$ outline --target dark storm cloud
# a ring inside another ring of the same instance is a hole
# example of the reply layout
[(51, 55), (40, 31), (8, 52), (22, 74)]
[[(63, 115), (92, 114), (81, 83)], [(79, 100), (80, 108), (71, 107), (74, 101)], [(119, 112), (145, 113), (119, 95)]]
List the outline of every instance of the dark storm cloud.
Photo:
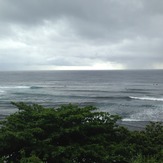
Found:
[[(68, 19), (75, 29), (82, 35), (93, 37), (94, 38), (97, 34), (97, 37), (103, 37), (106, 35), (111, 34), (115, 37), (118, 37), (118, 34), (125, 36), (129, 36), (136, 35), (135, 30), (142, 33), (146, 29), (151, 28), (150, 23), (153, 23), (151, 18), (156, 18), (160, 15), (158, 22), (154, 22), (156, 26), (162, 16), (162, 12), (161, 8), (159, 13), (157, 9), (162, 5), (162, 1), (157, 1), (150, 0), (152, 1), (128, 0), (121, 1), (119, 0), (101, 0), (103, 1), (95, 0), (88, 0), (90, 1), (82, 0), (46, 0), (47, 1), (41, 0), (16, 0), (12, 1), (10, 0), (6, 0), (1, 2), (0, 13), (1, 11), (1, 20), (13, 23), (19, 23), (27, 25), (35, 25), (40, 23), (45, 20), (52, 20), (52, 21), (63, 18)], [(115, 32), (116, 30), (117, 34)]]
[[(121, 67), (128, 68), (163, 68), (163, 50), (162, 46), (163, 42), (163, 34), (162, 30), (163, 22), (163, 1), (159, 0), (92, 0), (38, 0), (0, 0), (0, 55), (1, 59), (0, 62), (6, 63), (15, 57), (20, 58), (23, 66), (28, 65), (57, 66), (91, 66), (98, 64), (115, 63)], [(6, 52), (8, 57), (2, 57)], [(12, 64), (8, 64), (8, 66), (18, 62), (13, 61)], [(19, 57), (23, 55), (25, 57)]]

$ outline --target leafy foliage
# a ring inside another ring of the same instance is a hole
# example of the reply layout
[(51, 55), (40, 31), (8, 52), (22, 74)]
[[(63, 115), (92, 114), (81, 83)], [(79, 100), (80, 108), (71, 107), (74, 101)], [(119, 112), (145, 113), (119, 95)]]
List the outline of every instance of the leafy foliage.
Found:
[(139, 131), (132, 132), (125, 128), (117, 125), (116, 121), (120, 119), (120, 117), (116, 115), (111, 115), (105, 112), (97, 112), (96, 107), (89, 106), (82, 108), (71, 104), (54, 109), (52, 108), (45, 108), (39, 105), (29, 105), (22, 103), (12, 103), (18, 107), (19, 111), (5, 118), (5, 120), (1, 121), (0, 136), (0, 154), (1, 160), (6, 160), (7, 162), (22, 163), (31, 162), (35, 163), (39, 162), (58, 163), (114, 163), (128, 163), (141, 160), (142, 159), (147, 160), (148, 157), (153, 158), (158, 162), (162, 162), (163, 146), (163, 126), (159, 123), (153, 123), (147, 127), (145, 131)]

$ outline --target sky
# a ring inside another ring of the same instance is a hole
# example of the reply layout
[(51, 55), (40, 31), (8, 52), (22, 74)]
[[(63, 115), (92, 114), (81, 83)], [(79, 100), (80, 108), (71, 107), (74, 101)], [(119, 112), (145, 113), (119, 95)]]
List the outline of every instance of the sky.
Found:
[(131, 69), (163, 69), (163, 0), (0, 0), (0, 71), (11, 70), (108, 70)]

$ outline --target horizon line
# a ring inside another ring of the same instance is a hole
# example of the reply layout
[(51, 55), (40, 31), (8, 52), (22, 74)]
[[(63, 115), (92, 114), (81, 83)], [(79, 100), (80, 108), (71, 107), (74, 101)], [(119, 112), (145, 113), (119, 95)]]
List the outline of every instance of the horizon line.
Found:
[(34, 70), (0, 70), (0, 72), (32, 72), (36, 71), (34, 72), (38, 71), (36, 72), (41, 71), (150, 71), (154, 70), (152, 71), (159, 70), (163, 70), (163, 69), (84, 69), (78, 70), (80, 69), (75, 69), (71, 70), (69, 69), (65, 70), (67, 69), (63, 69), (51, 70), (53, 69), (49, 70), (44, 69), (40, 70), (36, 70), (32, 69)]

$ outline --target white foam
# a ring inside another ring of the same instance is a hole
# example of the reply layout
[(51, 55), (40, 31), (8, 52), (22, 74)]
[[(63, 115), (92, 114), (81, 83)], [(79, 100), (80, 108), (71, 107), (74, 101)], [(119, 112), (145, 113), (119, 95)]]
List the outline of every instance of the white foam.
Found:
[(141, 121), (138, 119), (129, 118), (125, 118), (123, 119), (122, 120), (122, 121), (126, 121), (130, 122), (135, 121)]
[(151, 97), (138, 97), (130, 96), (131, 99), (142, 100), (155, 101), (163, 101), (163, 98), (159, 98)]
[(138, 112), (131, 115), (127, 118), (122, 119), (122, 121), (163, 121), (162, 116), (163, 118), (163, 110), (161, 106), (160, 108), (154, 109), (144, 109)]
[(27, 86), (0, 86), (0, 89), (29, 89), (31, 87)]

